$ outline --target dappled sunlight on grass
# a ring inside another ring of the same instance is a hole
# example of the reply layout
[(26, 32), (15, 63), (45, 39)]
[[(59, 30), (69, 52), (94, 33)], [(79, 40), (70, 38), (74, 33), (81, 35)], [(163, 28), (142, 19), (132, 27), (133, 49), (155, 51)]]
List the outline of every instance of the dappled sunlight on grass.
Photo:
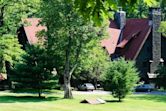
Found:
[[(48, 93), (44, 94), (46, 98), (38, 98), (36, 94), (22, 93), (16, 93), (4, 92), (0, 92), (0, 111), (166, 111), (166, 96), (152, 95), (131, 95), (129, 96), (121, 102), (117, 102), (117, 99), (113, 99), (111, 95), (74, 95), (74, 99), (63, 99), (63, 92), (59, 91), (58, 93), (53, 91), (52, 93)], [(107, 103), (106, 104), (94, 105), (79, 103), (84, 99), (90, 99), (93, 98), (100, 98), (107, 101)]]

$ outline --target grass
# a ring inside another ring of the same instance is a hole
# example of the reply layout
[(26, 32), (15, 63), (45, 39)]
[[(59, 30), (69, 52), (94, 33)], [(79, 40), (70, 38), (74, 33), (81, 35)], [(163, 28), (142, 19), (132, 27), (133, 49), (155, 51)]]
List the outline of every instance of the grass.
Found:
[[(33, 95), (29, 94), (24, 94), (22, 93), (18, 94), (6, 92), (0, 92), (0, 111), (166, 111), (166, 96), (152, 95), (131, 95), (126, 98), (122, 103), (115, 102), (116, 99), (114, 99), (109, 95), (74, 95), (75, 98), (71, 100), (63, 99), (63, 94), (59, 92), (55, 92), (50, 94), (46, 94), (46, 98), (41, 99), (37, 98)], [(106, 104), (96, 105), (92, 105), (80, 103), (81, 99), (82, 100), (86, 98), (101, 98), (107, 101), (107, 103)]]

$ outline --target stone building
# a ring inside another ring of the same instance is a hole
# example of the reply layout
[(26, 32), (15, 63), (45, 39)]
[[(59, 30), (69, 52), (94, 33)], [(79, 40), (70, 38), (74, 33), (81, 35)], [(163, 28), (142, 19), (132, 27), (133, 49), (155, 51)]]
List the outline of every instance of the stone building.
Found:
[[(112, 60), (114, 60), (120, 57), (124, 57), (127, 60), (134, 60), (136, 61), (136, 65), (140, 73), (141, 79), (147, 81), (148, 83), (149, 78), (155, 78), (155, 72), (159, 64), (166, 64), (166, 51), (163, 50), (166, 49), (166, 38), (162, 37), (161, 38), (161, 33), (157, 32), (161, 21), (161, 12), (160, 8), (150, 8), (149, 11), (149, 18), (144, 18), (140, 19), (136, 18), (128, 19), (126, 17), (126, 12), (122, 11), (123, 10), (118, 11), (115, 15), (115, 19), (114, 20), (110, 20), (110, 26), (108, 30), (109, 34), (108, 38), (101, 41), (101, 45), (106, 49)], [(25, 25), (21, 27), (18, 31), (18, 38), (21, 45), (22, 43), (24, 49), (26, 44), (32, 44), (37, 43), (38, 39), (37, 36), (37, 32), (41, 31), (42, 30), (46, 30), (46, 27), (39, 25), (39, 23), (41, 19), (37, 18), (29, 18), (24, 20), (24, 21), (28, 22), (28, 25)]]
[(126, 14), (123, 10), (118, 11), (115, 15), (115, 19), (110, 21), (110, 26), (109, 31), (110, 37), (106, 39), (104, 39), (101, 43), (102, 46), (106, 49), (112, 60), (114, 60), (120, 57), (124, 57), (127, 60), (135, 60), (138, 70), (142, 79), (148, 83), (151, 78), (155, 78), (156, 75), (155, 72), (159, 64), (166, 64), (165, 59), (166, 61), (166, 51), (163, 49), (166, 49), (166, 38), (162, 37), (158, 30), (161, 20), (161, 12), (160, 8), (150, 8), (149, 11), (149, 18), (140, 19), (136, 18), (128, 19), (126, 18)]

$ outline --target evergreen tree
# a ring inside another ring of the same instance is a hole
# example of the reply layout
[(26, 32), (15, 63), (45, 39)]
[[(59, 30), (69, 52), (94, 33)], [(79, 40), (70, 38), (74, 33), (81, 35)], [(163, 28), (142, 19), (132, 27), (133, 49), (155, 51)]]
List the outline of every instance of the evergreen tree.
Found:
[(53, 72), (51, 71), (46, 68), (47, 66), (47, 60), (46, 58), (47, 56), (45, 52), (45, 49), (38, 45), (33, 45), (28, 47), (27, 48), (27, 55), (26, 53), (23, 57), (23, 62), (21, 63), (16, 64), (16, 66), (15, 66), (12, 74), (10, 76), (13, 83), (14, 81), (15, 88), (16, 90), (21, 89), (25, 89), (32, 90), (38, 93), (39, 97), (41, 97), (42, 92), (46, 89), (52, 89), (56, 87), (57, 85), (57, 76), (51, 73)]
[(108, 89), (108, 90), (112, 91), (112, 93), (113, 97), (118, 98), (119, 98), (119, 101), (121, 101), (121, 99), (125, 98), (126, 95), (132, 91), (135, 85), (138, 80), (138, 73), (135, 67), (133, 62), (131, 61), (126, 61), (122, 58), (118, 58), (120, 59), (110, 62), (110, 65), (109, 65), (105, 75), (104, 78), (104, 82), (106, 86)]

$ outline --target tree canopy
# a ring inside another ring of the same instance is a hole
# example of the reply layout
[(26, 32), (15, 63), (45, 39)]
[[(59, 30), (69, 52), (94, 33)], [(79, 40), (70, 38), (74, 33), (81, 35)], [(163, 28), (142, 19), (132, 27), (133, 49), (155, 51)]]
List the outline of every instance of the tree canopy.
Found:
[(39, 0), (29, 0), (31, 1), (25, 0), (1, 0), (0, 3), (0, 47), (1, 53), (0, 51), (1, 60), (0, 67), (1, 69), (4, 68), (4, 64), (6, 60), (12, 64), (15, 59), (19, 57), (22, 51), (21, 50), (21, 46), (20, 46), (16, 37), (17, 37), (17, 30), (21, 25), (21, 19), (29, 16), (33, 16), (35, 12), (36, 13), (38, 5)]
[(46, 47), (48, 50), (48, 54), (54, 58), (55, 59), (51, 61), (54, 61), (56, 65), (55, 67), (59, 73), (60, 71), (63, 75), (64, 77), (64, 86), (65, 92), (64, 97), (67, 98), (72, 98), (72, 95), (70, 85), (70, 80), (73, 73), (76, 69), (78, 65), (80, 60), (80, 56), (82, 51), (85, 47), (87, 43), (93, 39), (97, 38), (101, 36), (91, 22), (85, 22), (82, 17), (81, 17), (77, 14), (73, 8), (73, 3), (70, 3), (65, 0), (51, 0), (47, 1), (43, 0), (41, 8), (42, 18), (42, 23), (46, 25), (48, 30), (47, 29), (46, 36), (47, 38), (45, 43)]
[[(98, 25), (101, 25), (103, 21), (109, 19), (112, 11), (117, 11), (119, 7), (126, 9), (132, 13), (133, 16), (137, 10), (138, 11), (139, 11), (139, 9), (141, 14), (144, 9), (143, 8), (148, 6), (149, 7), (156, 6), (158, 2), (157, 0), (74, 0), (75, 6), (77, 11), (82, 15), (85, 19), (92, 20)], [(69, 0), (69, 1), (73, 1), (73, 0)], [(165, 0), (161, 1), (164, 2), (164, 1)]]
[(0, 72), (5, 72), (5, 61), (7, 61), (11, 63), (12, 64), (17, 61), (21, 59), (21, 55), (25, 52), (22, 50), (21, 51), (21, 46), (18, 42), (18, 40), (11, 35), (2, 35), (4, 36), (0, 37)]

